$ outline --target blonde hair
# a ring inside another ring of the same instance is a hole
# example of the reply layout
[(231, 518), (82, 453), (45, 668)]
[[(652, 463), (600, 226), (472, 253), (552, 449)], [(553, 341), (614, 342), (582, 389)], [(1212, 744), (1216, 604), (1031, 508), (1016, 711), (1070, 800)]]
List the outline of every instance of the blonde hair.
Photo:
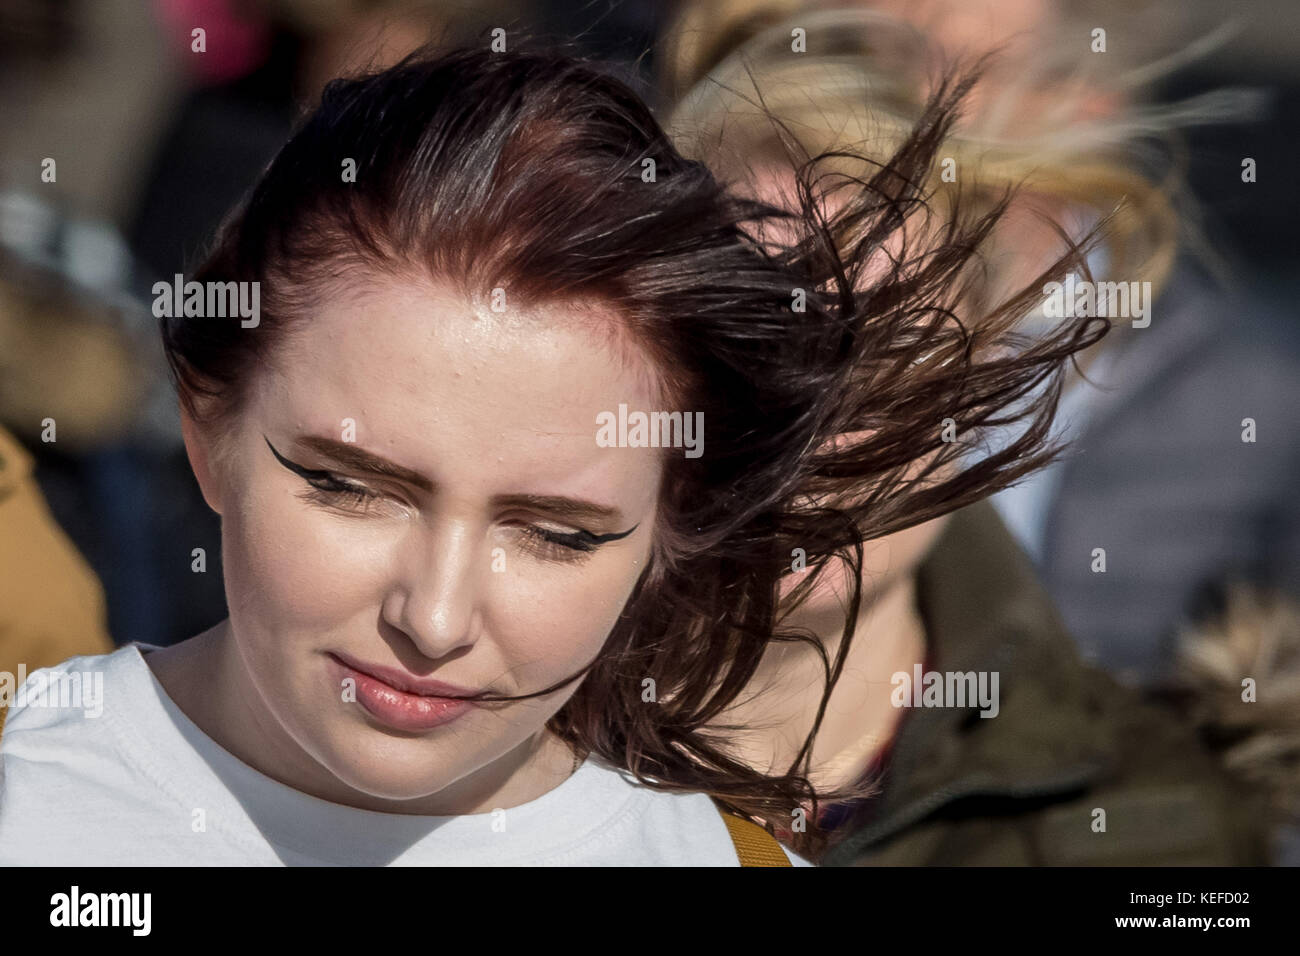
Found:
[[(1086, 223), (1105, 223), (1099, 234), (1109, 275), (1149, 282), (1158, 291), (1169, 275), (1181, 246), (1192, 245), (1215, 264), (1196, 228), (1196, 218), (1183, 186), (1184, 157), (1174, 131), (1193, 123), (1248, 117), (1258, 112), (1260, 98), (1246, 91), (1221, 91), (1180, 103), (1154, 106), (1132, 103), (1103, 116), (1087, 116), (1089, 97), (1123, 95), (1223, 41), (1222, 29), (1168, 59), (1109, 77), (1099, 73), (1099, 61), (1082, 58), (1061, 46), (1044, 39), (1027, 63), (985, 60), (993, 95), (960, 119), (939, 153), (960, 172), (962, 193), (986, 197), (990, 204), (1009, 189), (1030, 203), (1045, 201)], [(885, 161), (912, 128), (943, 55), (924, 33), (891, 17), (858, 7), (824, 10), (803, 0), (713, 0), (685, 3), (663, 45), (661, 85), (674, 104), (668, 125), (686, 153), (728, 168), (792, 146), (813, 156), (845, 147)], [(948, 191), (937, 167), (924, 186), (942, 203)], [(792, 56), (792, 33), (802, 29), (807, 52)], [(1050, 105), (1029, 103), (1043, 88), (1053, 91)]]

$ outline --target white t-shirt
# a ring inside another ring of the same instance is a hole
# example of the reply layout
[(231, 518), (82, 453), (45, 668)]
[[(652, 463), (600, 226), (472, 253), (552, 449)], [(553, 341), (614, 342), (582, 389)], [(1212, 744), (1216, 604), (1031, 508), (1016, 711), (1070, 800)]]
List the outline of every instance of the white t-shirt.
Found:
[[(11, 707), (0, 741), (0, 865), (382, 865), (739, 866), (734, 846), (716, 805), (704, 794), (669, 794), (641, 786), (631, 776), (592, 757), (558, 787), (525, 804), (501, 811), (450, 817), (380, 813), (327, 802), (275, 781), (239, 760), (201, 731), (172, 701), (143, 659), (150, 646), (129, 644), (108, 655), (77, 657), (29, 675), (23, 689), (29, 701)], [(77, 706), (44, 706), (55, 696), (36, 693), (42, 688), (64, 688), (76, 672), (86, 689), (102, 674), (102, 698), (96, 706), (93, 693), (64, 698)], [(813, 865), (787, 850), (794, 866)]]

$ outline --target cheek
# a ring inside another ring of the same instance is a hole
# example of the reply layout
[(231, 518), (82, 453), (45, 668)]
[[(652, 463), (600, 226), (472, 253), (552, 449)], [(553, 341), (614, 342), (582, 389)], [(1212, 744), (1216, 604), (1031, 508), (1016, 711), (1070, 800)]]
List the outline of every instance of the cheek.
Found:
[(311, 629), (316, 634), (376, 601), (374, 588), (384, 566), (384, 548), (343, 518), (334, 517), (302, 503), (290, 491), (251, 491), (241, 496), (239, 508), (223, 520), (223, 558), (233, 615), (235, 606), (256, 610), (252, 624), (281, 634), (297, 629)]
[(488, 626), (501, 652), (535, 675), (568, 673), (589, 662), (603, 646), (638, 581), (648, 556), (648, 552), (594, 557), (591, 561), (571, 567), (546, 565), (527, 557), (516, 557), (518, 572), (494, 574)]

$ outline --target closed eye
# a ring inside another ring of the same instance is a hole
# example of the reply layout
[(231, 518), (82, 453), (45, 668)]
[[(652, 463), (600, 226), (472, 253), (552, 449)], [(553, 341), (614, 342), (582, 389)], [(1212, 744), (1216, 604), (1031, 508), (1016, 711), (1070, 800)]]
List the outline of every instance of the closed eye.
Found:
[(384, 495), (366, 486), (326, 470), (310, 469), (286, 458), (263, 436), (278, 461), (289, 470), (302, 477), (312, 489), (300, 496), (305, 500), (333, 507), (340, 507), (356, 511), (364, 511), (372, 501), (384, 498)]
[(581, 561), (607, 542), (624, 538), (636, 530), (636, 525), (624, 532), (599, 535), (581, 529), (574, 532), (561, 532), (535, 524), (524, 524), (521, 529), (528, 550), (543, 557), (564, 561)]
[[(306, 500), (323, 505), (363, 513), (369, 510), (374, 502), (388, 497), (367, 486), (327, 470), (308, 468), (284, 457), (264, 436), (268, 446), (278, 461), (286, 468), (303, 478), (312, 489), (299, 496)], [(521, 529), (528, 550), (543, 558), (564, 561), (581, 561), (606, 543), (627, 537), (639, 527), (639, 523), (626, 531), (598, 535), (584, 529), (571, 532), (563, 532), (526, 522)]]
[(385, 496), (361, 485), (353, 483), (332, 473), (324, 473), (319, 477), (306, 478), (307, 483), (316, 491), (304, 494), (305, 499), (322, 503), (364, 510), (363, 506), (369, 502)]

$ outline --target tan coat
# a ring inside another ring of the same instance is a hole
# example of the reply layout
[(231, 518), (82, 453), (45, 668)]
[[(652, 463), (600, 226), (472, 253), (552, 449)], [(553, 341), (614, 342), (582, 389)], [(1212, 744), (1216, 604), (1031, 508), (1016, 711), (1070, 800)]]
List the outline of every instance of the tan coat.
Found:
[(58, 663), (72, 656), (106, 653), (115, 648), (107, 629), (105, 597), (99, 580), (51, 515), (33, 475), (33, 458), (10, 433), (0, 427), (0, 670), (17, 675), (20, 663), (29, 672)]

